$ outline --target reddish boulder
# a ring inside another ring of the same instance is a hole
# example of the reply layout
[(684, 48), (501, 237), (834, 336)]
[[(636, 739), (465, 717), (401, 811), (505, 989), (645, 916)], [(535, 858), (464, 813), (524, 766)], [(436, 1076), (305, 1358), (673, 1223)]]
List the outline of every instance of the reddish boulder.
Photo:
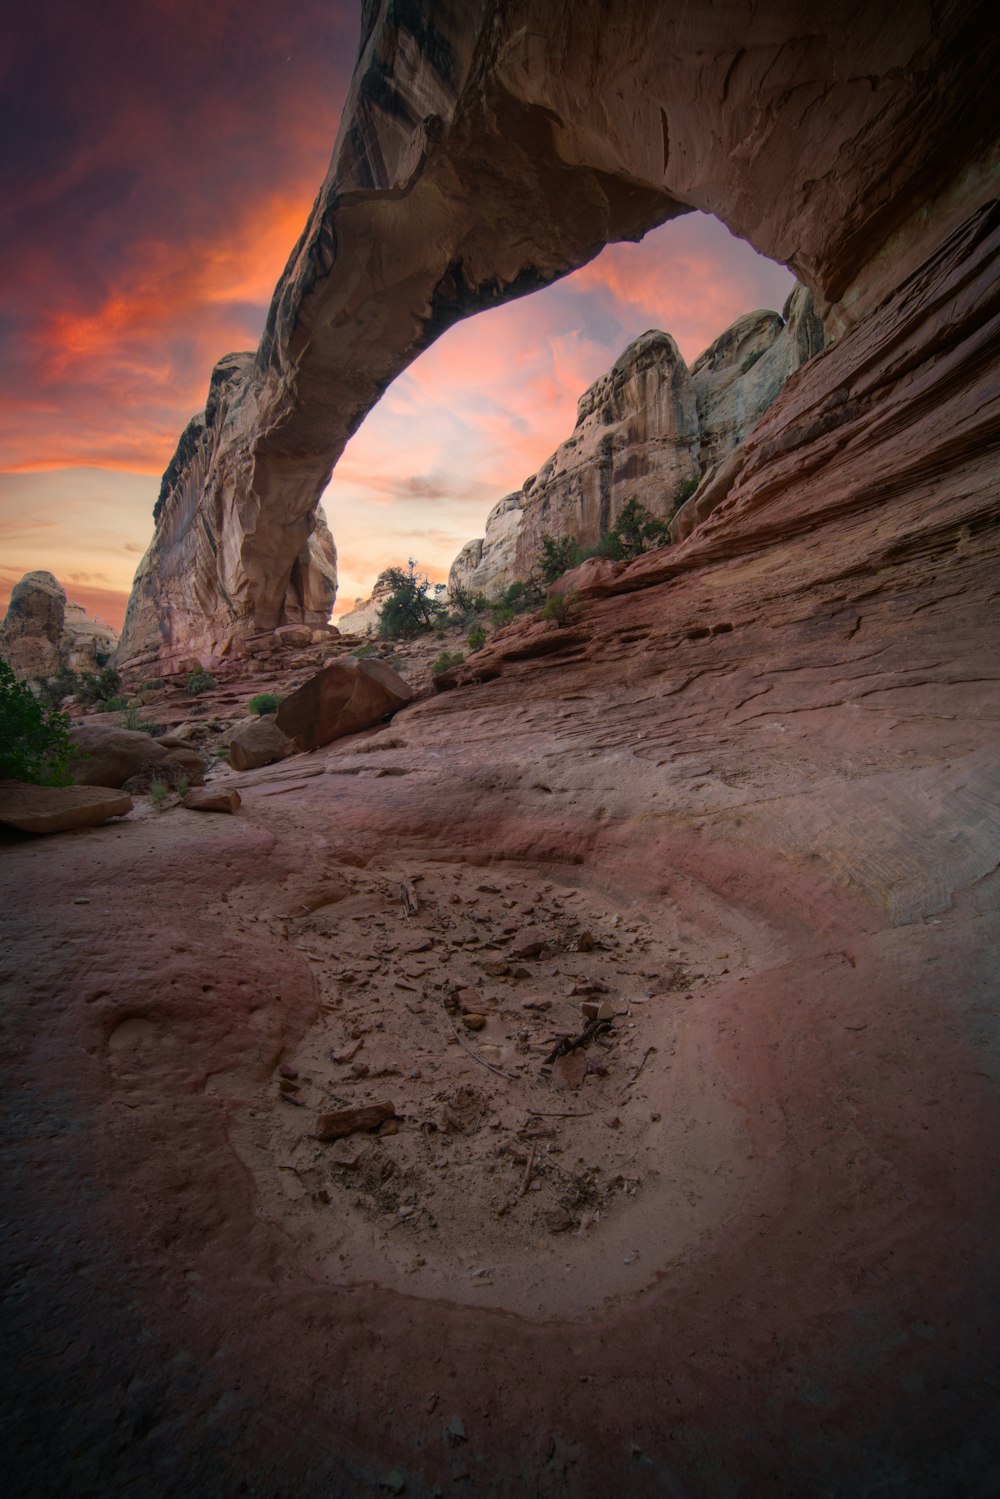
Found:
[(119, 791), (87, 786), (49, 787), (7, 781), (0, 788), (0, 824), (28, 833), (48, 834), (96, 825), (115, 817), (123, 816), (133, 809), (132, 797)]
[(234, 787), (206, 787), (190, 791), (184, 796), (182, 804), (187, 809), (211, 812), (234, 813), (241, 807), (241, 798), (239, 793)]
[(271, 764), (295, 753), (295, 746), (286, 734), (279, 728), (273, 715), (263, 715), (238, 727), (231, 736), (229, 746), (229, 764), (238, 771), (245, 771)]
[(137, 777), (153, 778), (157, 775), (174, 782), (182, 777), (190, 784), (201, 785), (204, 780), (204, 759), (197, 751), (183, 748), (166, 748), (151, 735), (106, 724), (85, 724), (73, 726), (70, 732), (76, 754), (69, 767), (75, 781), (82, 785), (120, 788)]
[(414, 697), (413, 689), (390, 668), (381, 662), (366, 659), (361, 661), (338, 661), (328, 665), (282, 702), (277, 714), (277, 726), (293, 740), (298, 751), (306, 751), (372, 726), (391, 716)]

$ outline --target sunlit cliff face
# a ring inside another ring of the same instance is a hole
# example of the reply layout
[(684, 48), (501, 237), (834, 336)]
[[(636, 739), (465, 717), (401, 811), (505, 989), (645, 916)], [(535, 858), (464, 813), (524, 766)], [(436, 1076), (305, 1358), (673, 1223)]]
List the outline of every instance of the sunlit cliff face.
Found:
[[(4, 136), (14, 144), (0, 165), (0, 189), (13, 228), (0, 252), (0, 609), (23, 572), (45, 566), (86, 608), (119, 625), (136, 563), (148, 543), (158, 482), (188, 417), (203, 404), (211, 366), (226, 352), (256, 345), (272, 290), (323, 176), (355, 53), (358, 7), (307, 0), (286, 20), (262, 0), (202, 7), (186, 0), (163, 9), (110, 3), (85, 16), (67, 0), (48, 0), (16, 37), (3, 85)], [(699, 214), (650, 234), (641, 246), (619, 245), (550, 290), (454, 328), (393, 386), (346, 451), (325, 501), (342, 560), (339, 610), (349, 608), (386, 564), (413, 555), (438, 578), (499, 496), (517, 487), (571, 430), (580, 393), (647, 326), (665, 327), (691, 360), (738, 314), (758, 306), (781, 306), (792, 279)]]

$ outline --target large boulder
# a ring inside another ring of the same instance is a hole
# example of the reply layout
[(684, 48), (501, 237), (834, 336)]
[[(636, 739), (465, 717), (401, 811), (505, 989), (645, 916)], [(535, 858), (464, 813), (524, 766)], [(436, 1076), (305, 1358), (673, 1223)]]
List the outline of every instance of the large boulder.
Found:
[(326, 667), (283, 701), (277, 713), (277, 726), (293, 740), (297, 750), (306, 751), (372, 726), (389, 717), (413, 699), (414, 691), (399, 675), (382, 662), (366, 659), (359, 661), (338, 661)]
[(47, 787), (15, 782), (0, 783), (0, 824), (31, 834), (48, 834), (96, 825), (115, 817), (124, 816), (133, 809), (132, 796), (113, 789), (107, 790), (94, 786)]
[(235, 769), (242, 772), (268, 765), (295, 753), (295, 746), (289, 738), (277, 725), (273, 715), (262, 715), (237, 726), (231, 734), (229, 742), (229, 763)]
[(138, 789), (137, 777), (153, 778), (159, 771), (163, 778), (174, 784), (183, 776), (189, 784), (200, 785), (204, 783), (204, 759), (197, 751), (183, 748), (165, 748), (149, 734), (108, 725), (80, 724), (69, 731), (76, 751), (69, 769), (78, 784), (120, 788), (130, 781)]

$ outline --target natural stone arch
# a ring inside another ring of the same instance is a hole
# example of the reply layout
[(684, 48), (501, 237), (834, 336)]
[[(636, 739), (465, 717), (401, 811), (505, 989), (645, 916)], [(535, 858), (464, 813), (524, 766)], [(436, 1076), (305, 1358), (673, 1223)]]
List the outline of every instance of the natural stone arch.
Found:
[[(230, 650), (242, 636), (291, 620), (325, 620), (335, 585), (335, 553), (316, 508), (346, 441), (394, 378), (453, 321), (549, 283), (590, 260), (609, 242), (630, 238), (695, 207), (715, 214), (760, 252), (793, 268), (835, 326), (856, 321), (991, 191), (989, 68), (963, 68), (987, 17), (981, 4), (954, 7), (944, 30), (931, 3), (898, 5), (889, 13), (852, 0), (781, 0), (766, 7), (736, 0), (724, 10), (649, 5), (648, 0), (569, 0), (540, 7), (525, 0), (386, 0), (365, 5), (359, 57), (329, 172), (276, 291), (257, 354), (226, 357), (213, 374), (207, 411), (190, 425), (164, 478), (153, 541), (137, 573), (119, 658)], [(920, 214), (928, 197), (940, 199), (937, 215)]]

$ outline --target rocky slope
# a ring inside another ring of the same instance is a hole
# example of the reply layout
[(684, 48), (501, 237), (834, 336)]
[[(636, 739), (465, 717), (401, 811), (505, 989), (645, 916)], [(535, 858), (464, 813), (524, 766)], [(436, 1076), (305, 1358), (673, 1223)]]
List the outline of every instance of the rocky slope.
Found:
[[(999, 1039), (995, 998), (1000, 977), (1000, 653), (996, 610), (1000, 539), (1000, 209), (971, 169), (977, 107), (996, 76), (982, 10), (832, 8), (753, 11), (755, 45), (742, 49), (751, 9), (671, 8), (640, 33), (634, 8), (583, 5), (533, 14), (499, 6), (462, 53), (452, 9), (425, 11), (420, 48), (387, 52), (385, 26), (414, 7), (368, 8), (368, 79), (372, 132), (342, 135), (341, 151), (391, 176), (415, 109), (447, 63), (453, 91), (464, 59), (546, 105), (534, 126), (569, 158), (601, 156), (608, 187), (623, 153), (704, 185), (747, 231), (792, 248), (839, 302), (840, 338), (794, 374), (741, 448), (710, 515), (678, 545), (583, 578), (566, 626), (539, 619), (512, 626), (384, 730), (219, 783), (242, 793), (237, 815), (151, 814), (29, 845), (0, 833), (7, 1186), (4, 1459), (10, 1489), (26, 1494), (374, 1496), (380, 1493), (720, 1499), (827, 1494), (862, 1499), (993, 1499), (1000, 1467)], [(384, 196), (379, 270), (416, 204), (433, 209), (437, 141), (454, 146), (453, 113), (426, 129), (428, 160), (404, 195)], [(551, 213), (587, 225), (592, 175), (552, 180)], [(328, 218), (348, 261), (369, 229), (367, 189)], [(454, 172), (426, 229), (437, 246), (478, 175)], [(320, 1116), (365, 1108), (379, 1129), (321, 1141)], [(498, 168), (492, 245), (519, 257)], [(575, 1049), (583, 1002), (605, 997), (614, 1018)], [(512, 152), (524, 116), (497, 114)], [(891, 233), (921, 204), (894, 257)], [(296, 380), (313, 379), (303, 339)]]
[[(972, 219), (870, 316), (790, 380), (749, 441), (730, 496), (688, 542), (605, 572), (562, 627), (539, 620), (516, 626), (383, 731), (245, 776), (215, 774), (243, 797), (237, 817), (135, 812), (122, 825), (2, 848), (6, 1098), (16, 1128), (4, 1161), (17, 1211), (10, 1228), (5, 1467), (18, 1493), (156, 1493), (428, 1494), (457, 1485), (488, 1495), (853, 1494), (990, 1499), (1000, 1458), (997, 1413), (1000, 1037), (997, 1030), (1000, 711), (996, 601), (1000, 540), (994, 465), (1000, 442), (1000, 209)], [(384, 1124), (335, 1144), (316, 1139), (319, 1114), (379, 1105)], [(559, 1040), (578, 1032), (585, 998), (610, 1001), (610, 1030), (544, 1068)]]
[(725, 7), (651, 7), (642, 0), (580, 0), (537, 7), (524, 0), (479, 0), (470, 7), (367, 5), (361, 51), (328, 176), (275, 294), (257, 354), (233, 356), (216, 369), (205, 414), (184, 436), (163, 481), (156, 531), (139, 576), (119, 655), (218, 651), (326, 601), (309, 554), (320, 494), (347, 439), (391, 380), (454, 320), (537, 287), (588, 261), (610, 240), (630, 238), (691, 207), (714, 213), (761, 252), (794, 268), (833, 331), (857, 321), (993, 190), (995, 115), (988, 60), (995, 33), (983, 4), (957, 3), (942, 14), (928, 1), (883, 12), (853, 0), (817, 5), (777, 5), (762, 18), (752, 0)]
[(631, 343), (608, 372), (581, 396), (574, 432), (519, 492), (501, 499), (488, 516), (485, 536), (467, 544), (452, 565), (448, 583), (489, 597), (516, 580), (526, 580), (539, 562), (542, 535), (573, 536), (584, 546), (592, 546), (608, 531), (627, 502), (634, 497), (654, 516), (671, 517), (686, 486), (698, 483), (738, 447), (797, 367), (824, 346), (824, 330), (809, 293), (799, 286), (781, 314), (762, 310), (742, 316), (700, 356), (689, 371), (671, 335), (653, 329)]
[(112, 627), (88, 615), (81, 605), (68, 600), (64, 588), (50, 572), (40, 570), (27, 573), (12, 590), (7, 612), (0, 626), (0, 652), (20, 679), (42, 679), (52, 676), (63, 667), (76, 671), (95, 671), (100, 661), (106, 661), (117, 646), (118, 634)]

